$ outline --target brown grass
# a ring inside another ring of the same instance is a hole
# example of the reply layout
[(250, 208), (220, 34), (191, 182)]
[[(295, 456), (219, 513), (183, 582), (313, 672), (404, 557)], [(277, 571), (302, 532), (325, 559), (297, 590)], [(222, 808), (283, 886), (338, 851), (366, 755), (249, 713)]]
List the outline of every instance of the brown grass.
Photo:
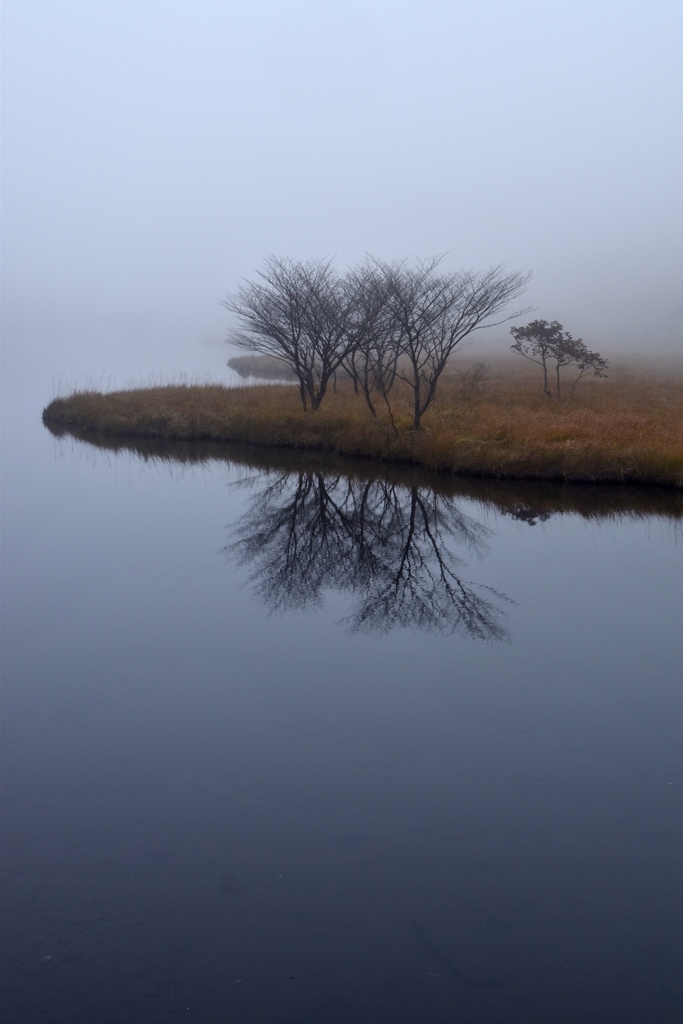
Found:
[(456, 372), (442, 378), (436, 402), (424, 417), (422, 430), (411, 431), (408, 391), (391, 393), (396, 430), (385, 414), (373, 421), (363, 399), (354, 395), (350, 383), (344, 383), (326, 397), (318, 414), (303, 413), (296, 388), (284, 385), (231, 388), (214, 385), (170, 385), (107, 393), (83, 391), (53, 401), (43, 412), (45, 422), (104, 434), (145, 438), (223, 440), (334, 451), (341, 454), (415, 463), (434, 469), (494, 477), (654, 483), (683, 488), (683, 373), (621, 369), (605, 380), (581, 381), (571, 402), (550, 402), (541, 392), (537, 377), (502, 362), (479, 390), (471, 393)]

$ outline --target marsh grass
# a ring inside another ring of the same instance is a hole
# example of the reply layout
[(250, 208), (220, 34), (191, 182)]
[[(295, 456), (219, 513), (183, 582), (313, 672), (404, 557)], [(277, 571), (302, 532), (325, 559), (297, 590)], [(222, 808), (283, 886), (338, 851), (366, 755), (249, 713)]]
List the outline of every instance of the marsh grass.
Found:
[(683, 375), (678, 370), (660, 371), (623, 367), (606, 380), (582, 381), (570, 402), (551, 402), (542, 394), (537, 377), (501, 361), (477, 390), (464, 395), (461, 377), (456, 373), (443, 376), (437, 399), (426, 415), (420, 432), (411, 430), (409, 389), (392, 391), (393, 425), (385, 412), (373, 420), (362, 397), (354, 395), (350, 382), (341, 382), (316, 413), (303, 413), (296, 388), (282, 384), (230, 388), (215, 384), (166, 384), (105, 393), (87, 389), (53, 400), (44, 411), (44, 421), (54, 429), (61, 425), (100, 434), (168, 440), (238, 441), (253, 444), (324, 450), (341, 454), (412, 463), (438, 470), (494, 477), (651, 483), (683, 488)]

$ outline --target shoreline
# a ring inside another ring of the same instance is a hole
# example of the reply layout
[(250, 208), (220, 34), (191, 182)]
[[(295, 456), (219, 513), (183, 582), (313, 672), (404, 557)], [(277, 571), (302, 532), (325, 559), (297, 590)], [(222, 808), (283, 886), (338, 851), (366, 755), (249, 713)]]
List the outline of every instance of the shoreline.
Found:
[(98, 433), (74, 427), (48, 425), (47, 429), (55, 437), (118, 455), (129, 454), (151, 465), (204, 466), (221, 463), (237, 465), (246, 470), (281, 476), (300, 475), (344, 476), (363, 481), (379, 480), (408, 488), (426, 488), (443, 496), (467, 498), (502, 511), (516, 519), (538, 518), (572, 511), (586, 518), (629, 515), (643, 516), (654, 515), (678, 521), (683, 520), (683, 489), (663, 486), (622, 483), (578, 482), (500, 478), (452, 473), (427, 469), (418, 465), (355, 457), (319, 450), (306, 450), (250, 443), (191, 439), (142, 439), (130, 436)]
[[(171, 385), (105, 393), (83, 391), (52, 400), (43, 411), (43, 422), (55, 433), (77, 431), (81, 434), (145, 441), (241, 443), (266, 448), (325, 453), (383, 463), (404, 464), (458, 476), (499, 480), (519, 480), (638, 485), (683, 490), (683, 424), (676, 408), (667, 410), (666, 429), (656, 427), (663, 418), (660, 410), (653, 410), (650, 423), (641, 411), (626, 408), (610, 409), (609, 425), (603, 407), (592, 408), (585, 403), (571, 408), (552, 408), (524, 394), (518, 409), (511, 409), (505, 388), (467, 401), (447, 403), (448, 393), (435, 407), (418, 433), (408, 428), (405, 417), (397, 414), (394, 426), (386, 419), (373, 420), (362, 401), (346, 386), (316, 413), (303, 413), (292, 387), (273, 385), (231, 388), (220, 385)], [(609, 433), (607, 426), (616, 422), (621, 434)]]

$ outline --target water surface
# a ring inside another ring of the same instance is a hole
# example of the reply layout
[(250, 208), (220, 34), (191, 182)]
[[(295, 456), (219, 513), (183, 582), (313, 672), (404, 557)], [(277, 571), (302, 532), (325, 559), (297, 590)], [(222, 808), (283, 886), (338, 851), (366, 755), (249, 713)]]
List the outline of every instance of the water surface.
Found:
[(7, 1022), (249, 1022), (253, 1024), (444, 1022), (671, 1022), (681, 1020), (683, 787), (681, 654), (681, 497), (667, 492), (460, 481), (411, 471), (244, 448), (95, 445), (40, 429), (5, 469), (3, 663), (3, 1010)]

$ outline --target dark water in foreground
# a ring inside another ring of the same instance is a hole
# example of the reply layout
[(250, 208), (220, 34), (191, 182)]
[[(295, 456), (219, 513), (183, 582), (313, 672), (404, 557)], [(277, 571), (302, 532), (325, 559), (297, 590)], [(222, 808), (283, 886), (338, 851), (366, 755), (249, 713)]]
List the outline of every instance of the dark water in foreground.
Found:
[(3, 1020), (12, 1022), (235, 1022), (241, 1024), (399, 1024), (403, 1022), (673, 1022), (683, 1019), (683, 747), (681, 498), (665, 493), (470, 483), (309, 460), (235, 450), (227, 462), (210, 449), (140, 452), (104, 450), (40, 430), (28, 456), (6, 458), (3, 577)]

